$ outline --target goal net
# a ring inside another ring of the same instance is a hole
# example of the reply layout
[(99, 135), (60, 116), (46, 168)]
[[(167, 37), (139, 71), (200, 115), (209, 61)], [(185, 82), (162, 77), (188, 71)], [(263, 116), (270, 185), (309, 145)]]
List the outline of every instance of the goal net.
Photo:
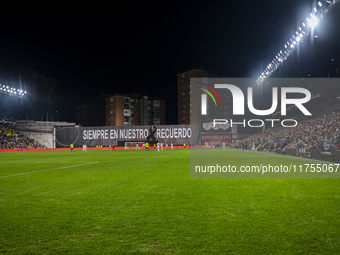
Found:
[(133, 149), (137, 150), (139, 149), (143, 149), (143, 144), (145, 144), (145, 142), (125, 142), (125, 149)]

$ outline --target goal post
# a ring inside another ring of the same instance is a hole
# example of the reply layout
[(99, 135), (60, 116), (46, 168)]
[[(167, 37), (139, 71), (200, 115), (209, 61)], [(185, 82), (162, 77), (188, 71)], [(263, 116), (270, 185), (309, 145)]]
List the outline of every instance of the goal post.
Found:
[(134, 149), (136, 150), (141, 149), (143, 148), (143, 144), (145, 144), (145, 142), (138, 141), (136, 142), (125, 142), (125, 149)]

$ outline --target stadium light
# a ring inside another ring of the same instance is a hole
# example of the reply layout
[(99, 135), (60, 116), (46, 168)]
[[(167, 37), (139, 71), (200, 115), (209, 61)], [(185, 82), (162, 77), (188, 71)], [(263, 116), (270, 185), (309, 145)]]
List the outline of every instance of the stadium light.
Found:
[(5, 93), (8, 94), (22, 97), (26, 95), (27, 93), (27, 91), (23, 91), (22, 89), (18, 89), (13, 87), (7, 86), (9, 85), (4, 85), (0, 84), (0, 91), (1, 93)]
[(259, 85), (273, 73), (282, 65), (295, 50), (299, 44), (303, 43), (304, 40), (315, 27), (319, 24), (320, 20), (324, 18), (339, 0), (319, 0), (313, 10), (305, 20), (308, 22), (302, 22), (302, 23), (295, 32), (284, 45), (283, 47), (266, 68), (262, 71), (260, 76), (256, 80), (257, 84)]
[(316, 16), (311, 13), (310, 16), (312, 17), (308, 18), (307, 19), (307, 20), (309, 24), (312, 29), (318, 25), (319, 21), (319, 20)]

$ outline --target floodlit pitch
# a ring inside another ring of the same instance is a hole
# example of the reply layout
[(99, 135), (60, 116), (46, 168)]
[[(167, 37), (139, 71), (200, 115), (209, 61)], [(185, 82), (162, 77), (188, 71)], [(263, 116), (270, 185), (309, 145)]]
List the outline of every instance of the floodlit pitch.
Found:
[[(102, 150), (76, 151), (16, 152), (0, 153), (0, 229), (0, 253), (19, 254), (33, 254), (54, 253), (83, 254), (90, 252), (94, 254), (225, 254), (271, 254), (275, 253), (290, 254), (339, 254), (339, 245), (340, 179), (320, 178), (191, 178), (189, 168), (189, 149), (167, 149), (159, 152), (150, 148), (149, 152), (142, 150)], [(258, 153), (229, 149), (201, 149), (203, 154), (223, 153), (227, 159), (244, 159), (239, 164), (258, 161), (275, 162), (275, 156), (269, 153)], [(300, 159), (284, 157), (286, 165)]]

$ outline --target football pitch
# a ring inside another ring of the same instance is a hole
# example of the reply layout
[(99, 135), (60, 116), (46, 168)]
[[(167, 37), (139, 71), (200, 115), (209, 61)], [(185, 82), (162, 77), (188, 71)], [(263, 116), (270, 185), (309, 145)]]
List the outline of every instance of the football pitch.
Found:
[[(148, 152), (132, 150), (104, 150), (74, 151), (14, 152), (0, 153), (0, 253), (9, 254), (340, 254), (340, 178), (190, 178), (190, 153), (188, 149), (165, 150), (160, 152), (152, 149)], [(255, 153), (229, 149), (223, 152), (227, 157), (267, 162), (278, 159), (268, 153)], [(298, 160), (291, 157), (280, 156), (286, 164)], [(215, 153), (211, 150), (205, 153)]]

